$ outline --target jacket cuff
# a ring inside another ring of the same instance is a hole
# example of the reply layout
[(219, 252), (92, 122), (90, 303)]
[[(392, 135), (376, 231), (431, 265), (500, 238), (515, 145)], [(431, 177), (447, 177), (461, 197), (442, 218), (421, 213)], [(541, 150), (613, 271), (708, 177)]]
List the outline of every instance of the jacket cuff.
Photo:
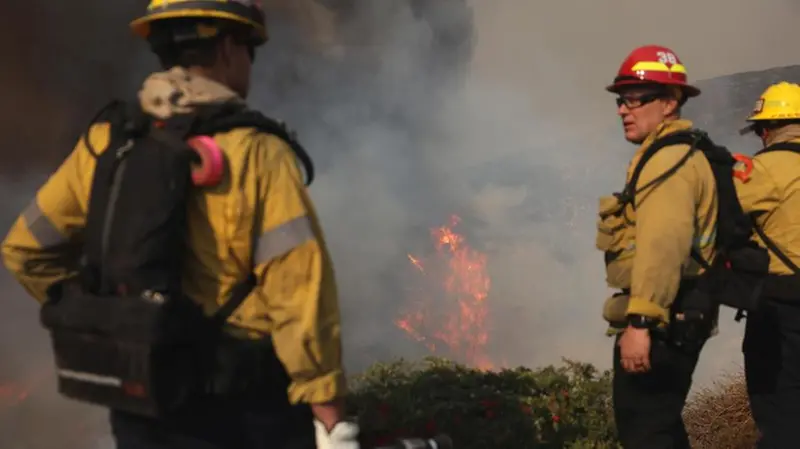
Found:
[(626, 315), (641, 315), (643, 316), (657, 319), (664, 323), (669, 323), (669, 315), (668, 310), (649, 300), (638, 297), (630, 297), (627, 310), (626, 311)]
[(340, 397), (346, 396), (347, 391), (346, 380), (342, 370), (336, 370), (327, 374), (305, 381), (295, 381), (289, 386), (288, 393), (288, 399), (291, 404), (306, 403), (311, 404), (328, 402)]

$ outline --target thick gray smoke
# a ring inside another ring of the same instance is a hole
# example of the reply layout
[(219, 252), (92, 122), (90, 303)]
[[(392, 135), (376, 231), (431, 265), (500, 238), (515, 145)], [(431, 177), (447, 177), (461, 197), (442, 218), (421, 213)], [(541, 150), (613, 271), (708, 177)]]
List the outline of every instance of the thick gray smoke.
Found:
[[(425, 352), (392, 324), (415, 281), (405, 254), (431, 251), (428, 228), (445, 224), (453, 212), (464, 219), (459, 227), (473, 246), (487, 254), (490, 277), (490, 353), (495, 359), (529, 366), (558, 362), (561, 355), (609, 367), (611, 342), (604, 337), (599, 307), (606, 296), (600, 254), (593, 249), (596, 196), (619, 188), (625, 164), (633, 149), (622, 141), (610, 96), (602, 90), (629, 49), (653, 41), (673, 47), (696, 79), (796, 63), (797, 57), (784, 51), (795, 27), (796, 4), (791, 0), (674, 2), (669, 5), (621, 0), (541, 2), (525, 0), (459, 1), (269, 0), (273, 39), (259, 54), (252, 103), (293, 126), (319, 166), (320, 176), (311, 189), (334, 257), (344, 311), (348, 367), (355, 372), (375, 360), (419, 355)], [(6, 230), (50, 170), (65, 156), (93, 111), (113, 93), (128, 95), (155, 63), (127, 33), (125, 24), (144, 4), (125, 0), (112, 12), (103, 1), (91, 1), (79, 12), (66, 3), (20, 2), (9, 17), (37, 17), (0, 27), (3, 45), (27, 43), (9, 48), (17, 70), (3, 70), (0, 76), (8, 106), (0, 114), (4, 149), (0, 156), (5, 196), (0, 222)], [(0, 389), (0, 447), (16, 449), (103, 447), (103, 411), (68, 402), (55, 395), (47, 337), (38, 325), (35, 304), (3, 273), (0, 278), (4, 293), (0, 315), (0, 388), (11, 381), (35, 391), (28, 399), (11, 408), (12, 394)], [(706, 351), (696, 380), (707, 383), (720, 370), (738, 367), (740, 326), (724, 320), (722, 333)], [(715, 89), (709, 104), (725, 107), (731, 89)], [(769, 33), (757, 33), (768, 23)]]

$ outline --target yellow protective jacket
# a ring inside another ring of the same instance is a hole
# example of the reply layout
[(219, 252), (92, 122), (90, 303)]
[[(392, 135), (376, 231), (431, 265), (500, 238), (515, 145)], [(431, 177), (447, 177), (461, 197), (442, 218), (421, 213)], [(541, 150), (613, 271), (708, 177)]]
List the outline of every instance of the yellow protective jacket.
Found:
[[(345, 395), (346, 387), (342, 364), (338, 300), (333, 267), (313, 204), (307, 193), (296, 158), (286, 142), (248, 127), (213, 136), (226, 155), (230, 179), (213, 188), (195, 189), (189, 201), (188, 252), (183, 280), (185, 292), (211, 315), (227, 300), (234, 285), (247, 277), (251, 269), (257, 274), (258, 285), (229, 321), (229, 331), (244, 337), (257, 338), (271, 333), (277, 354), (290, 375), (289, 397), (292, 402), (320, 403)], [(31, 204), (14, 224), (2, 245), (4, 264), (32, 296), (42, 303), (46, 298), (46, 289), (55, 282), (75, 274), (75, 261), (68, 259), (69, 249), (78, 243), (86, 217), (95, 161), (81, 139), (67, 159), (39, 190)], [(138, 95), (145, 111), (161, 118), (190, 109), (192, 104), (222, 100), (241, 102), (234, 92), (222, 85), (179, 69), (150, 75)], [(100, 122), (90, 128), (88, 137), (96, 150), (104, 151), (109, 143), (109, 124)]]
[[(745, 213), (761, 213), (756, 222), (770, 239), (796, 264), (800, 265), (800, 155), (785, 150), (757, 155), (752, 159), (752, 169), (746, 181), (734, 177), (738, 197)], [(800, 142), (800, 124), (791, 124), (777, 130), (768, 136), (766, 146), (787, 142)], [(771, 254), (770, 273), (778, 275), (792, 275), (792, 271), (775, 256)], [(756, 234), (755, 239), (765, 247)]]
[[(689, 150), (689, 145), (681, 144), (662, 147), (645, 165), (636, 186), (635, 209), (629, 203), (623, 208), (615, 195), (601, 197), (596, 247), (607, 254), (607, 282), (610, 287), (628, 292), (624, 295), (616, 295), (608, 299), (604, 305), (604, 318), (611, 323), (622, 323), (628, 313), (658, 318), (665, 323), (669, 321), (669, 309), (675, 298), (682, 279), (696, 277), (703, 269), (690, 256), (691, 247), (695, 247), (707, 261), (713, 260), (713, 246), (717, 209), (716, 186), (711, 167), (702, 152), (696, 151), (671, 175), (647, 188), (641, 188), (679, 164)], [(647, 148), (658, 138), (670, 133), (691, 128), (693, 123), (683, 119), (664, 122), (644, 141), (633, 157), (628, 168), (626, 182), (630, 181), (634, 169)]]

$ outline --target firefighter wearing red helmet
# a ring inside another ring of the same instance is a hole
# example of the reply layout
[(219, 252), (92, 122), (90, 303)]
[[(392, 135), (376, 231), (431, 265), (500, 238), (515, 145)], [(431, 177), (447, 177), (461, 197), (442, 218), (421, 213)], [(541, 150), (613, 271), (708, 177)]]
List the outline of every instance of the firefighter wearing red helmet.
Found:
[(635, 49), (622, 63), (612, 84), (607, 87), (608, 91), (617, 93), (626, 86), (654, 84), (679, 87), (687, 97), (694, 97), (700, 94), (700, 90), (689, 84), (686, 67), (672, 50), (666, 47), (654, 45), (647, 45)]
[(617, 95), (616, 104), (626, 140), (638, 146), (629, 165), (622, 192), (601, 197), (596, 247), (605, 253), (607, 284), (619, 291), (605, 301), (603, 317), (609, 324), (609, 335), (615, 336), (613, 393), (616, 422), (620, 439), (625, 449), (680, 449), (690, 447), (681, 415), (701, 349), (713, 332), (716, 308), (703, 316), (703, 330), (687, 342), (675, 336), (680, 333), (676, 320), (692, 281), (703, 269), (690, 253), (695, 251), (707, 259), (712, 256), (717, 204), (715, 181), (710, 164), (701, 151), (694, 151), (691, 144), (673, 140), (693, 128), (692, 122), (681, 117), (681, 108), (689, 98), (699, 95), (700, 90), (689, 83), (686, 66), (670, 48), (649, 44), (636, 49), (625, 59), (607, 90)]

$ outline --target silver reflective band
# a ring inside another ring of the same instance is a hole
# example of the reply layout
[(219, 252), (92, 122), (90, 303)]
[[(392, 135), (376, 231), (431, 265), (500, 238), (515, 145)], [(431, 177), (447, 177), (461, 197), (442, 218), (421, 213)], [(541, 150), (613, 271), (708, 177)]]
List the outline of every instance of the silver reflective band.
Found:
[(30, 205), (25, 210), (22, 215), (26, 223), (29, 230), (34, 237), (43, 248), (52, 247), (64, 243), (66, 239), (50, 220), (43, 214), (37, 203), (35, 198)]
[(310, 220), (308, 216), (302, 216), (285, 223), (278, 227), (259, 236), (256, 247), (255, 264), (263, 264), (283, 255), (306, 242), (315, 238), (311, 225)]
[(71, 370), (59, 369), (57, 372), (59, 377), (95, 384), (100, 385), (119, 387), (122, 385), (122, 380), (118, 378), (107, 376), (103, 376), (90, 373), (73, 371)]
[(438, 443), (433, 439), (421, 440), (402, 440), (403, 449), (438, 449)]

